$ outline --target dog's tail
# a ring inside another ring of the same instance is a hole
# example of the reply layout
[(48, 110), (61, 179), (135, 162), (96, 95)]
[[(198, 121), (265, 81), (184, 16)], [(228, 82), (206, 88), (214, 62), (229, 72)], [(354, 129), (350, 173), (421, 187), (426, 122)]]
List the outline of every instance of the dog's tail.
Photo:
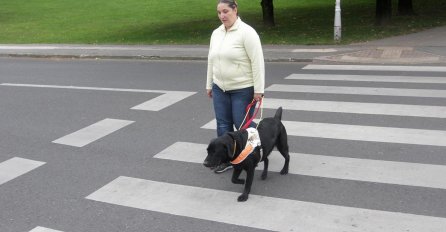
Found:
[(282, 107), (279, 107), (276, 112), (274, 118), (280, 120), (282, 119)]

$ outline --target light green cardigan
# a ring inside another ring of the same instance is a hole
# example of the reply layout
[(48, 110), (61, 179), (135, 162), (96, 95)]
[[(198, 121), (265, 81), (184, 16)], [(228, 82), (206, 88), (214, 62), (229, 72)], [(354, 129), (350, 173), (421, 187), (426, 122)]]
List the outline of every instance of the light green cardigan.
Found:
[(207, 76), (206, 89), (211, 89), (213, 83), (220, 87), (222, 90), (226, 91), (245, 88), (254, 86), (254, 93), (264, 93), (265, 77), (265, 68), (262, 47), (259, 36), (253, 28), (238, 18), (232, 27), (226, 32), (224, 24), (214, 30), (211, 37), (208, 59)]

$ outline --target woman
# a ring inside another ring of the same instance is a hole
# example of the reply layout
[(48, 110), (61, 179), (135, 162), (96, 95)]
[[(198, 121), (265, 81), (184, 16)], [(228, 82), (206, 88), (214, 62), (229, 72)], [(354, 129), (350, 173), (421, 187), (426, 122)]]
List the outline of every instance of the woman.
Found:
[[(259, 36), (254, 29), (239, 18), (237, 4), (234, 0), (218, 0), (217, 9), (218, 17), (223, 24), (213, 31), (210, 42), (208, 61), (206, 90), (208, 96), (213, 99), (214, 110), (217, 122), (217, 136), (220, 136), (227, 132), (233, 131), (234, 125), (238, 130), (246, 114), (245, 110), (247, 106), (253, 99), (257, 101), (261, 99), (264, 93), (265, 73), (263, 52)], [(232, 167), (229, 163), (220, 166), (214, 172), (220, 173), (230, 169)], [(254, 110), (254, 106), (249, 113), (251, 117)]]

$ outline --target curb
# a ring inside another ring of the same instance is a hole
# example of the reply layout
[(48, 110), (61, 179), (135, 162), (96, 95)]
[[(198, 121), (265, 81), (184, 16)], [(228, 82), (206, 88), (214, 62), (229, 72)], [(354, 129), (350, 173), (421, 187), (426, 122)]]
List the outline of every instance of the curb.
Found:
[[(183, 61), (207, 61), (207, 57), (181, 56), (146, 56), (142, 55), (134, 56), (129, 56), (115, 55), (111, 56), (103, 55), (59, 55), (55, 54), (50, 55), (46, 54), (0, 54), (0, 57), (26, 58), (61, 59), (120, 59), (143, 60), (157, 60), (176, 61), (174, 60)], [(289, 62), (294, 63), (292, 62), (299, 63), (299, 62), (306, 63), (311, 63), (316, 59), (310, 58), (264, 58), (265, 62)]]

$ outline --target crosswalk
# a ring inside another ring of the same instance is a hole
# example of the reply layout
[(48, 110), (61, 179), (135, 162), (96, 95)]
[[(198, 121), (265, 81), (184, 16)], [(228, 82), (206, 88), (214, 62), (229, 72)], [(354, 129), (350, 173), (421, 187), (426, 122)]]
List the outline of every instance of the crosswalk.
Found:
[[(168, 183), (121, 175), (85, 198), (105, 203), (206, 220), (275, 231), (304, 231), (308, 232), (325, 231), (440, 231), (446, 228), (446, 218), (341, 206), (316, 203), (257, 195), (254, 192), (246, 204), (235, 203), (238, 193), (199, 187)], [(336, 180), (345, 180), (406, 186), (430, 189), (446, 189), (446, 166), (442, 165), (389, 161), (377, 159), (365, 159), (323, 155), (298, 153), (292, 152), (289, 174), (320, 177)], [(440, 130), (341, 124), (301, 121), (284, 121), (290, 140), (300, 137), (334, 139), (338, 140), (400, 144), (406, 145), (446, 147), (446, 131)], [(446, 83), (446, 78), (423, 76), (394, 76), (303, 74), (292, 74), (284, 79), (291, 80), (328, 80), (332, 82), (340, 81), (338, 86), (323, 86), (287, 84), (273, 84), (265, 89), (270, 92), (354, 95), (376, 95), (388, 97), (433, 98), (446, 98), (446, 91), (437, 89), (346, 87), (341, 86), (347, 81), (354, 81), (384, 83), (419, 83), (442, 84)], [(291, 115), (293, 111), (346, 113), (361, 115), (389, 115), (399, 117), (446, 118), (446, 105), (391, 104), (379, 103), (267, 98), (263, 107), (273, 109), (282, 106)], [(202, 163), (206, 155), (207, 144), (202, 144), (178, 141), (157, 154), (153, 158), (166, 160), (171, 162)], [(307, 65), (304, 70), (345, 70), (420, 71), (446, 72), (443, 67), (371, 66), (345, 66)], [(280, 171), (283, 159), (275, 150), (271, 156), (269, 171), (274, 172)], [(211, 120), (200, 128), (215, 130), (215, 120)]]
[(446, 219), (441, 218), (363, 209), (306, 202), (261, 196), (252, 194), (246, 204), (232, 203), (239, 194), (232, 192), (174, 184), (121, 176), (87, 197), (87, 199), (113, 204), (165, 213), (250, 227), (275, 231), (329, 231), (333, 232), (354, 231), (371, 231), (392, 232), (415, 231), (439, 231), (446, 227)]
[[(291, 142), (303, 138), (339, 141), (370, 143), (378, 143), (385, 147), (390, 144), (415, 146), (422, 150), (431, 147), (446, 149), (446, 130), (416, 128), (396, 126), (374, 126), (359, 123), (361, 116), (375, 117), (390, 116), (403, 119), (408, 118), (426, 120), (446, 118), (446, 104), (429, 104), (411, 103), (411, 99), (446, 99), (446, 90), (439, 88), (416, 88), (417, 84), (446, 84), (446, 77), (417, 75), (421, 72), (446, 73), (446, 68), (437, 66), (306, 65), (302, 70), (312, 70), (311, 74), (297, 73), (284, 77), (284, 83), (274, 83), (266, 88), (267, 93), (283, 94), (289, 98), (265, 98), (264, 109), (275, 109), (282, 106), (288, 116), (300, 111), (309, 114), (354, 114), (360, 119), (353, 124), (347, 124), (301, 120), (283, 120)], [(122, 174), (110, 182), (100, 184), (96, 190), (85, 196), (86, 200), (115, 207), (126, 207), (160, 213), (234, 225), (242, 227), (275, 231), (336, 232), (348, 231), (359, 232), (373, 231), (388, 232), (405, 232), (410, 231), (433, 232), (443, 231), (446, 226), (446, 218), (433, 216), (427, 212), (423, 214), (395, 210), (391, 211), (331, 204), (264, 195), (260, 192), (252, 192), (247, 202), (239, 203), (235, 200), (240, 192), (164, 182)], [(446, 165), (405, 161), (382, 160), (381, 156), (362, 158), (353, 158), (361, 155), (348, 154), (332, 156), (328, 154), (314, 154), (291, 151), (290, 169), (287, 178), (296, 179), (300, 176), (312, 178), (324, 178), (327, 182), (348, 181), (371, 184), (400, 186), (426, 190), (446, 190)], [(135, 122), (134, 121), (107, 118), (56, 140), (51, 143), (82, 147)], [(205, 158), (207, 144), (187, 141), (174, 141), (171, 145), (153, 156), (153, 160), (194, 165), (201, 164)], [(44, 162), (28, 160), (17, 157), (0, 163), (0, 185), (20, 176), (44, 164)], [(189, 92), (162, 91), (165, 94), (129, 109), (158, 111), (193, 94)], [(408, 99), (406, 103), (365, 102), (355, 96), (378, 96), (388, 98)], [(269, 171), (276, 174), (283, 166), (283, 157), (274, 150), (270, 157)], [(308, 93), (314, 96), (325, 94), (332, 96), (351, 96), (351, 101), (340, 101), (335, 98), (329, 100), (309, 99), (299, 99), (302, 93)], [(379, 71), (394, 72), (399, 75), (360, 75), (361, 71)], [(209, 119), (198, 130), (215, 130), (215, 119)], [(344, 74), (317, 74), (321, 70), (342, 71)], [(56, 231), (42, 227), (37, 227), (31, 231)], [(137, 90), (100, 89), (110, 91), (143, 91)], [(362, 83), (361, 87), (351, 87), (348, 83)], [(57, 86), (39, 86), (47, 88), (73, 88)], [(304, 81), (315, 81), (321, 85), (308, 84)], [(392, 83), (392, 88), (382, 87), (387, 83)], [(401, 75), (401, 73), (415, 72), (413, 75)], [(298, 188), (307, 188), (303, 182)], [(356, 74), (346, 74), (354, 69)], [(374, 87), (363, 87), (367, 83)], [(260, 163), (258, 170), (264, 168)], [(324, 85), (327, 80), (331, 85)]]

